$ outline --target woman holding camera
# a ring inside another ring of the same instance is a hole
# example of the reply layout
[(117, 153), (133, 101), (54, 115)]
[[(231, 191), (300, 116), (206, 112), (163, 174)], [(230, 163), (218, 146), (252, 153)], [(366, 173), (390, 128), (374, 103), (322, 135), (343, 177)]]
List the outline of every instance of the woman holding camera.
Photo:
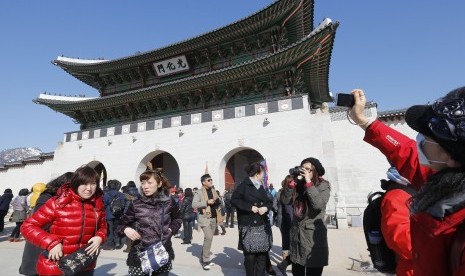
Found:
[(461, 87), (450, 92), (430, 105), (418, 105), (410, 107), (405, 114), (405, 121), (410, 127), (418, 132), (416, 142), (379, 121), (366, 118), (364, 114), (366, 99), (363, 90), (357, 89), (352, 91), (356, 104), (350, 109), (350, 114), (355, 123), (365, 130), (364, 140), (381, 151), (398, 170), (400, 174), (409, 180), (419, 191), (411, 200), (410, 230), (412, 246), (413, 264), (413, 275), (465, 275), (465, 256), (464, 252), (465, 236), (465, 98), (465, 87)]
[(292, 168), (290, 173), (294, 178), (282, 192), (284, 193), (282, 202), (285, 204), (292, 204), (293, 210), (293, 218), (290, 231), (290, 259), (292, 263), (292, 273), (297, 276), (304, 275), (322, 275), (323, 267), (328, 265), (328, 256), (329, 254), (327, 236), (327, 229), (325, 219), (326, 208), (330, 195), (330, 183), (322, 178), (325, 173), (325, 169), (317, 158), (306, 158), (301, 163), (301, 167)]

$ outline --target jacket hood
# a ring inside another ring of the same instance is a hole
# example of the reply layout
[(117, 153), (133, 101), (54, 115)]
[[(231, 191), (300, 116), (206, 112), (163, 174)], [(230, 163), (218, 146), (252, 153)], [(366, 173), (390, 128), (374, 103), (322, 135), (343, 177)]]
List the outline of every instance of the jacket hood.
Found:
[(95, 207), (99, 209), (104, 208), (103, 199), (102, 201), (103, 194), (102, 190), (98, 187), (95, 193), (91, 198), (86, 200), (82, 198), (72, 190), (72, 189), (69, 182), (65, 184), (59, 188), (56, 195), (56, 203), (61, 206), (64, 206), (69, 203), (73, 201), (86, 202), (88, 202), (95, 206)]
[(39, 182), (39, 183), (34, 184), (32, 188), (32, 192), (34, 193), (38, 193), (39, 194), (46, 190), (46, 184), (44, 183)]

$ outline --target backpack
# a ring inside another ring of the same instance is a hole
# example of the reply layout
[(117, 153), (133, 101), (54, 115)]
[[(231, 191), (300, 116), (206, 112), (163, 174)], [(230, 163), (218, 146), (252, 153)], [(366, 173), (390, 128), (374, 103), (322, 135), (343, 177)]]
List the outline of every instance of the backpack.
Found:
[(391, 190), (399, 189), (403, 190), (411, 195), (415, 193), (413, 189), (407, 186), (395, 183), (396, 182), (390, 182), (386, 188), (386, 192), (376, 192), (368, 197), (368, 205), (363, 214), (363, 228), (368, 248), (373, 265), (377, 270), (383, 273), (391, 273), (395, 274), (396, 270), (396, 255), (394, 251), (387, 246), (381, 231), (381, 204), (386, 193)]
[(110, 210), (112, 214), (115, 218), (119, 218), (120, 217), (124, 214), (125, 206), (125, 199), (117, 194), (112, 199), (110, 203)]

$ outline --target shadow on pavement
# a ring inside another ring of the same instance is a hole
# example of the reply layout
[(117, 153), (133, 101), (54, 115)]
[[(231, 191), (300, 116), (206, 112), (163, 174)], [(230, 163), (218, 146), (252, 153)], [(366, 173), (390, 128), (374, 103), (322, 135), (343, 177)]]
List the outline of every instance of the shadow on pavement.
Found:
[(106, 264), (99, 266), (95, 269), (95, 275), (117, 275), (109, 272), (117, 266), (117, 264), (116, 263), (112, 263), (110, 264)]

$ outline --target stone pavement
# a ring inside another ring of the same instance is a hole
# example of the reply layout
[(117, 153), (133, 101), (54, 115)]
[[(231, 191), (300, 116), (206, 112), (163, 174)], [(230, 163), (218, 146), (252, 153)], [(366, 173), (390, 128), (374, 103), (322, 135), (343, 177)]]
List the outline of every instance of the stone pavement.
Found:
[[(202, 275), (219, 275), (240, 276), (245, 274), (242, 264), (243, 258), (242, 252), (237, 250), (238, 236), (237, 228), (228, 228), (225, 236), (214, 236), (212, 250), (212, 260), (215, 264), (210, 271), (206, 272), (200, 267), (199, 259), (203, 238), (203, 233), (194, 230), (192, 245), (181, 245), (182, 240), (178, 238), (173, 238), (173, 242), (176, 258), (173, 263), (173, 269), (170, 275), (187, 275), (191, 276)], [(366, 274), (375, 275), (383, 275), (373, 271), (370, 264), (363, 233), (362, 228), (351, 228), (344, 230), (329, 229), (328, 236), (330, 247), (330, 253), (329, 266), (325, 267), (323, 275), (345, 276)], [(5, 226), (5, 231), (0, 234), (0, 264), (2, 276), (19, 275), (18, 270), (21, 261), (24, 242), (10, 243), (7, 239), (14, 225), (10, 223)], [(113, 251), (102, 251), (99, 257), (95, 275), (127, 275), (127, 267), (125, 262), (127, 254), (118, 249)], [(273, 227), (274, 245), (270, 253), (271, 260), (274, 266), (281, 258), (281, 241), (279, 229)], [(290, 265), (287, 272), (291, 275)], [(280, 274), (275, 267), (278, 276)]]

